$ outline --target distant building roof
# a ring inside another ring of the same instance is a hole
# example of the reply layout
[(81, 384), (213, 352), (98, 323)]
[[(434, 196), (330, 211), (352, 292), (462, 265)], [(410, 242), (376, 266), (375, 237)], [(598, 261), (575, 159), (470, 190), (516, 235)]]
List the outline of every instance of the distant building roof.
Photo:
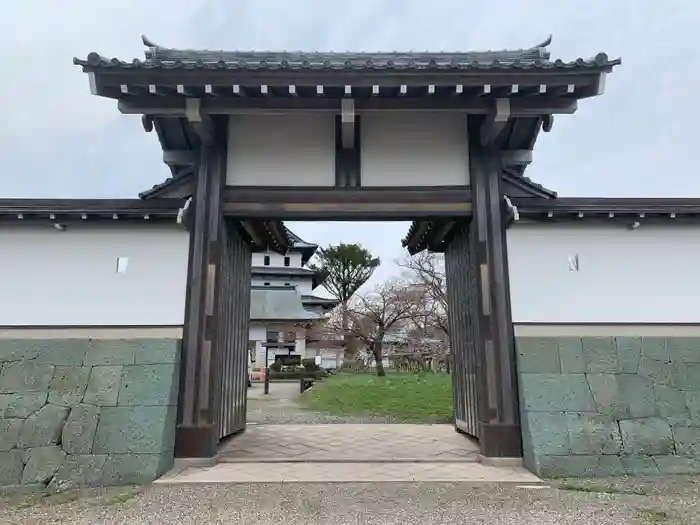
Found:
[(306, 295), (302, 294), (302, 303), (309, 306), (318, 305), (331, 309), (336, 307), (340, 301), (334, 298), (328, 298), (311, 295)]
[(250, 317), (252, 321), (274, 321), (309, 322), (322, 319), (322, 317), (303, 308), (301, 296), (293, 287), (260, 287), (254, 286), (251, 290), (251, 310)]

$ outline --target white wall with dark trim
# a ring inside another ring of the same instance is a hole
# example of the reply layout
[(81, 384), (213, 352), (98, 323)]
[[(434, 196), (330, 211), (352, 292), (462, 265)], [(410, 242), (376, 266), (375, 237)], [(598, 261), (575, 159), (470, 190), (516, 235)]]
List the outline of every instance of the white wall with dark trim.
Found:
[(132, 225), (93, 224), (80, 222), (68, 223), (65, 231), (60, 231), (48, 221), (34, 225), (0, 226), (0, 326), (182, 326), (184, 319), (185, 299), (189, 244), (187, 231), (181, 227), (143, 223)]
[(227, 185), (244, 186), (335, 186), (335, 117), (333, 113), (265, 115), (235, 115), (230, 118), (229, 125), (227, 167)]
[(467, 119), (465, 113), (453, 112), (402, 111), (403, 112), (369, 113), (361, 115), (361, 158), (363, 186), (430, 186), (469, 185)]
[[(360, 139), (362, 186), (443, 186), (469, 184), (467, 125), (466, 114), (459, 112), (400, 111), (396, 112), (360, 112)], [(242, 186), (320, 186), (331, 187), (335, 185), (335, 159), (336, 137), (334, 112), (264, 115), (235, 115), (230, 118), (229, 125), (227, 165), (227, 184)]]
[(535, 224), (515, 223), (507, 232), (512, 314), (514, 323), (700, 323), (700, 225), (662, 224), (655, 225), (643, 224), (635, 229), (629, 229), (627, 225), (610, 221), (602, 224), (582, 223)]

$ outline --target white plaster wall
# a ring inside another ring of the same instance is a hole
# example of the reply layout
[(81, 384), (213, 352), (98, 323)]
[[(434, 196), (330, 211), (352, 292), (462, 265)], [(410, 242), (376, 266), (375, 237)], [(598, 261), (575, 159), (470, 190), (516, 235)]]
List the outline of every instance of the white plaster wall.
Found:
[(257, 253), (258, 252), (252, 254), (252, 266), (264, 266), (264, 260), (265, 256), (270, 256), (270, 267), (284, 267), (284, 257), (290, 257), (290, 267), (296, 267), (298, 268), (302, 266), (301, 262), (302, 260), (301, 253), (295, 252), (291, 252), (285, 255), (284, 256), (274, 252), (265, 252)]
[[(700, 323), (698, 262), (700, 258), (700, 227), (689, 225), (643, 225), (635, 230), (629, 230), (623, 224), (589, 225), (584, 224), (530, 225), (516, 223), (507, 233), (510, 285), (513, 322), (520, 323)], [(569, 257), (578, 255), (580, 271), (570, 271)]]
[(399, 186), (406, 185), (423, 186), (464, 185), (469, 184), (469, 179), (466, 114), (451, 112), (384, 112), (363, 114), (361, 118), (361, 148), (362, 186)]
[[(48, 221), (41, 225), (0, 226), (0, 326), (144, 326), (183, 325), (188, 257), (188, 233), (178, 225), (162, 226), (145, 224), (127, 225), (69, 223), (66, 231), (57, 231)], [(128, 257), (127, 271), (122, 274), (117, 273), (117, 257)]]
[(227, 184), (245, 186), (333, 186), (335, 182), (335, 146), (334, 115), (330, 113), (267, 115), (235, 115), (230, 117), (229, 126), (227, 168)]

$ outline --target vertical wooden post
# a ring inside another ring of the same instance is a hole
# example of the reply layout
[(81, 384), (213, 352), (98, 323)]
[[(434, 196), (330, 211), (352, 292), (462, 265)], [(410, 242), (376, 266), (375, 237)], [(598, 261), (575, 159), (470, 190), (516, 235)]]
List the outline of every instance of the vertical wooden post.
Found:
[(475, 229), (475, 259), (479, 296), (478, 306), (479, 312), (480, 379), (479, 384), (481, 406), (479, 412), (479, 435), (482, 456), (491, 457), (522, 457), (522, 441), (520, 423), (516, 360), (511, 312), (503, 194), (501, 187), (501, 161), (497, 150), (481, 146), (478, 140), (470, 140), (470, 172), (473, 200), (473, 217)]
[(196, 173), (196, 187), (193, 202), (194, 207), (193, 222), (190, 234), (190, 245), (185, 322), (183, 334), (183, 347), (175, 451), (176, 457), (211, 457), (216, 454), (219, 436), (217, 427), (220, 383), (215, 370), (217, 364), (216, 339), (215, 293), (220, 259), (221, 230), (223, 225), (221, 214), (221, 190), (225, 183), (226, 143), (221, 136), (211, 142), (201, 146)]

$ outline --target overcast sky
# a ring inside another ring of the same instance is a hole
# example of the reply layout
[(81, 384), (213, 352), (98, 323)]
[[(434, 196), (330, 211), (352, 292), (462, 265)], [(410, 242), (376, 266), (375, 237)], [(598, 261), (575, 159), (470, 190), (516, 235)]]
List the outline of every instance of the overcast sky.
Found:
[[(91, 51), (124, 59), (143, 58), (142, 33), (166, 47), (289, 50), (462, 50), (530, 47), (553, 33), (552, 56), (565, 59), (588, 58), (601, 51), (623, 58), (623, 65), (608, 77), (605, 96), (582, 102), (575, 116), (558, 116), (552, 133), (540, 135), (528, 176), (566, 196), (700, 196), (700, 178), (693, 152), (699, 148), (697, 91), (700, 79), (700, 5), (697, 0), (468, 0), (355, 0), (346, 3), (323, 0), (248, 0), (150, 0), (37, 0), (4, 3), (0, 20), (0, 113), (0, 197), (132, 197), (168, 176), (155, 135), (143, 132), (138, 118), (119, 115), (114, 102), (89, 95), (87, 78), (71, 61), (73, 56), (84, 57)], [(316, 243), (361, 242), (388, 262), (402, 255), (399, 242), (407, 227), (402, 223), (376, 225), (301, 223), (292, 225), (301, 236)], [(393, 272), (389, 264), (376, 278), (380, 279)]]

